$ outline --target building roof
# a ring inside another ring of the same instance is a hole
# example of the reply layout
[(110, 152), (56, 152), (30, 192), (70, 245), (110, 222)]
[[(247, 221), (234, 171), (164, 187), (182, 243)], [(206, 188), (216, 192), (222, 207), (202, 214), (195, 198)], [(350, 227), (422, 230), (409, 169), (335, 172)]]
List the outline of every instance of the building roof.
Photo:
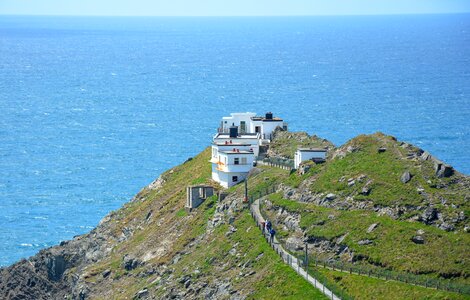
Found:
[(230, 137), (230, 134), (228, 133), (217, 133), (214, 138), (215, 139), (219, 138), (228, 139), (234, 139), (232, 140), (241, 139), (258, 139), (259, 133), (244, 133), (240, 135), (235, 138), (234, 137)]
[(298, 151), (305, 152), (327, 152), (327, 149), (323, 148), (298, 148)]
[(256, 116), (256, 113), (250, 112), (240, 112), (236, 113), (232, 113), (230, 115), (232, 116), (228, 117), (222, 117), (222, 119), (231, 119), (235, 116)]
[(220, 146), (228, 146), (226, 147), (233, 146), (251, 146), (252, 148), (253, 144), (248, 143), (244, 143), (238, 142), (240, 143), (234, 142), (225, 144), (227, 143), (224, 142), (214, 142), (213, 145)]
[(264, 116), (257, 116), (250, 118), (254, 121), (271, 122), (281, 122), (284, 120), (278, 117), (274, 117), (271, 119), (266, 119), (266, 117)]
[(249, 151), (242, 150), (238, 151), (219, 151), (219, 153), (228, 154), (254, 154), (254, 152), (253, 151)]

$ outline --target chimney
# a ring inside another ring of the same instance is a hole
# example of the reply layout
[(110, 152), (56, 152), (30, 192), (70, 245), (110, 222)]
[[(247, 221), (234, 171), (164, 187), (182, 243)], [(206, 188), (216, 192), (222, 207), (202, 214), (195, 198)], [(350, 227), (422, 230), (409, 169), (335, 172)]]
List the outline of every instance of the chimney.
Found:
[(265, 119), (268, 120), (272, 120), (273, 118), (273, 113), (271, 112), (267, 112), (265, 116)]

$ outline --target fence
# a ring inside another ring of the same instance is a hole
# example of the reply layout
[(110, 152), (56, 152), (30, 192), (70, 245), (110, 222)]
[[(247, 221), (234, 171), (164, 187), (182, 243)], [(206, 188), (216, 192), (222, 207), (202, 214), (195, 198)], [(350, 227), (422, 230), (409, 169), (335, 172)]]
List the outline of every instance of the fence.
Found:
[(294, 160), (290, 159), (274, 158), (270, 158), (266, 157), (260, 160), (257, 160), (257, 163), (274, 167), (278, 167), (283, 169), (290, 170), (294, 169)]
[(386, 280), (393, 280), (419, 286), (464, 294), (470, 295), (470, 286), (461, 283), (451, 282), (447, 282), (439, 279), (426, 276), (394, 271), (376, 267), (378, 268), (356, 265), (340, 261), (328, 260), (321, 260), (317, 258), (309, 260), (313, 265), (318, 267), (318, 266), (352, 274), (362, 275)]
[[(308, 272), (312, 276), (322, 281), (320, 282), (335, 294), (340, 295), (341, 299), (353, 299), (346, 294), (334, 284), (330, 282), (320, 273), (311, 267), (322, 267), (344, 272), (387, 280), (393, 280), (419, 286), (470, 295), (470, 286), (462, 283), (450, 282), (426, 276), (394, 271), (376, 267), (361, 266), (334, 260), (321, 260), (317, 258), (309, 259), (310, 262)], [(249, 196), (250, 207), (257, 200), (265, 196), (276, 192), (276, 187), (272, 186), (255, 192)], [(294, 253), (297, 260), (304, 265), (304, 260)], [(261, 208), (261, 203), (259, 203), (260, 214), (262, 215)]]
[(249, 193), (248, 199), (249, 197), (249, 203), (251, 204), (256, 200), (261, 198), (265, 196), (276, 192), (277, 188), (277, 186), (272, 186), (267, 188), (256, 190), (253, 192)]

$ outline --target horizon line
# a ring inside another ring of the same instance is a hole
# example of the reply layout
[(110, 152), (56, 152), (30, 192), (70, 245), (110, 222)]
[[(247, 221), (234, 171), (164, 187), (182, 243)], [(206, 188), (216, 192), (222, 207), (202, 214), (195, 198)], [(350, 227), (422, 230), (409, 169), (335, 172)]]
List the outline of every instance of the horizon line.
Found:
[(188, 17), (192, 18), (203, 17), (201, 18), (212, 17), (216, 18), (219, 17), (236, 17), (234, 18), (246, 17), (250, 18), (251, 17), (323, 17), (346, 16), (389, 16), (412, 15), (443, 15), (466, 14), (470, 14), (470, 11), (460, 12), (412, 12), (390, 13), (371, 13), (357, 14), (353, 13), (349, 14), (327, 14), (329, 13), (321, 14), (300, 14), (258, 15), (188, 15), (117, 15), (83, 14), (18, 14), (0, 13), (0, 17), (8, 16), (9, 17), (182, 17), (180, 18)]

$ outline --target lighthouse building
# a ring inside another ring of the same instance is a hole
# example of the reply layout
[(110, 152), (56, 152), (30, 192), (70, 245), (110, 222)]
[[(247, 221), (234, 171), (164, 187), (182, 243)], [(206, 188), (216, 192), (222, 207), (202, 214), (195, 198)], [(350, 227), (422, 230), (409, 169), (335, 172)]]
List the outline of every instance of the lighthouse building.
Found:
[(259, 147), (270, 142), (273, 136), (274, 131), (278, 126), (287, 131), (287, 125), (281, 118), (274, 118), (272, 113), (268, 113), (264, 116), (260, 117), (253, 113), (248, 112), (246, 113), (233, 113), (228, 117), (223, 117), (218, 132), (213, 139), (211, 160), (212, 168), (212, 178), (223, 186), (227, 188), (245, 180), (255, 161), (259, 153)]

